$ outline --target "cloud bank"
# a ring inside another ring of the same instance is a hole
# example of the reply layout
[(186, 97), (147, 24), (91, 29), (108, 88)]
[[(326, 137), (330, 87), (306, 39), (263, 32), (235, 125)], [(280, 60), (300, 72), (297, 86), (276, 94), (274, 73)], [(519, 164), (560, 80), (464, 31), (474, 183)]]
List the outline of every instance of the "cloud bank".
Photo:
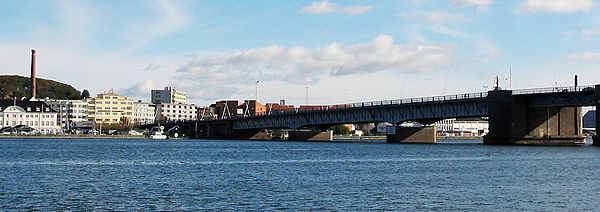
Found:
[(588, 11), (595, 7), (596, 3), (592, 0), (527, 0), (519, 4), (519, 8), (518, 12), (524, 12), (528, 13), (543, 12), (568, 13), (580, 11)]
[(381, 34), (370, 42), (361, 44), (345, 45), (333, 43), (323, 47), (309, 48), (299, 46), (288, 48), (277, 45), (240, 51), (198, 55), (182, 66), (177, 71), (182, 81), (188, 80), (199, 85), (208, 88), (207, 93), (221, 93), (210, 89), (226, 88), (223, 90), (231, 90), (236, 85), (252, 85), (256, 80), (267, 81), (273, 80), (299, 84), (316, 83), (320, 77), (328, 75), (346, 75), (375, 72), (387, 70), (405, 73), (429, 72), (441, 69), (453, 63), (452, 53), (455, 46), (450, 44), (431, 45), (395, 44), (393, 36)]
[(493, 0), (456, 0), (450, 3), (451, 8), (452, 7), (463, 7), (476, 6), (478, 12), (484, 12), (489, 10), (489, 7), (492, 3), (493, 5)]
[(575, 54), (565, 56), (568, 58), (568, 59), (580, 61), (600, 61), (600, 52), (586, 52), (582, 54)]
[(370, 6), (365, 6), (361, 5), (342, 7), (337, 3), (332, 3), (328, 1), (322, 1), (320, 2), (314, 2), (310, 5), (304, 7), (300, 9), (300, 12), (309, 14), (328, 13), (344, 13), (348, 15), (355, 15), (364, 13), (369, 12), (373, 8)]

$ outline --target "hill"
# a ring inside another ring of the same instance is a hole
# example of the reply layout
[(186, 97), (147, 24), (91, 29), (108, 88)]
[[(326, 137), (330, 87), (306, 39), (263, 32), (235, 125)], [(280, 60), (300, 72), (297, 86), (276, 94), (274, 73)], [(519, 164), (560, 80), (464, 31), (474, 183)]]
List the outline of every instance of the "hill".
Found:
[[(37, 98), (43, 98), (48, 97), (54, 99), (72, 99), (70, 100), (82, 99), (81, 92), (80, 92), (71, 86), (66, 84), (51, 80), (36, 78), (37, 90), (36, 92)], [(14, 75), (0, 75), (0, 98), (11, 97), (15, 97), (20, 98), (25, 97), (29, 98), (29, 88), (30, 78)]]

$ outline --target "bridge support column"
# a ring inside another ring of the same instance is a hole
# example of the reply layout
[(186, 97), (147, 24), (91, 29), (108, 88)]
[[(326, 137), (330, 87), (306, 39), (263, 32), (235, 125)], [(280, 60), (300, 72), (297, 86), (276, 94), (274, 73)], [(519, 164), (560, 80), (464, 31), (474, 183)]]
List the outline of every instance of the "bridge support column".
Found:
[(580, 107), (529, 107), (527, 98), (519, 98), (512, 95), (512, 91), (508, 90), (497, 90), (495, 91), (490, 91), (488, 95), (489, 134), (484, 137), (484, 144), (497, 145), (570, 145), (585, 144), (585, 139), (582, 132), (582, 112)]
[(272, 139), (265, 131), (260, 129), (248, 130), (234, 130), (231, 121), (222, 121), (220, 122), (215, 122), (211, 124), (201, 125), (198, 131), (200, 132), (197, 138), (206, 139), (216, 139), (239, 140), (270, 140)]
[(600, 134), (599, 136), (600, 130), (600, 85), (596, 85), (595, 88), (595, 105), (596, 109), (595, 122), (595, 129), (596, 133), (593, 137), (593, 145), (596, 146), (600, 146)]
[(436, 143), (436, 126), (416, 127), (402, 127), (392, 126), (393, 129), (388, 129), (386, 140), (387, 143)]
[(332, 141), (333, 139), (333, 132), (332, 130), (329, 130), (325, 131), (321, 131), (323, 132), (315, 131), (289, 131), (288, 134), (288, 140), (293, 141)]

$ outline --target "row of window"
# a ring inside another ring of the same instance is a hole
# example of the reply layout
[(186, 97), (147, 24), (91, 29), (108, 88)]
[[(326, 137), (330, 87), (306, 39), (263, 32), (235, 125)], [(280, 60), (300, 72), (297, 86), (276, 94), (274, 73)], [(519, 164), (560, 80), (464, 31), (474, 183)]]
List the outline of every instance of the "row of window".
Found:
[[(116, 107), (112, 107), (113, 110), (132, 110), (132, 107), (122, 107), (120, 108)], [(112, 108), (110, 107), (104, 107), (105, 110), (109, 110)], [(102, 107), (98, 107), (98, 109), (102, 109)]]
[[(35, 121), (12, 121), (12, 125), (9, 125), (10, 122), (8, 121), (6, 121), (6, 125), (4, 126), (16, 126), (18, 122), (19, 125), (35, 126), (39, 127), (40, 126), (57, 126), (56, 123), (57, 122), (47, 121), (39, 121), (41, 122)], [(37, 125), (40, 124), (42, 125)]]
[[(25, 117), (26, 118), (36, 118), (40, 117), (40, 115), (34, 114), (36, 115), (31, 114), (33, 115), (26, 114)], [(47, 115), (43, 114), (45, 115), (41, 115), (41, 119), (42, 118), (55, 118), (55, 116), (53, 115)], [(18, 114), (20, 115), (14, 114), (12, 116), (14, 118), (18, 118), (16, 117), (22, 118), (24, 117), (23, 114)], [(8, 118), (11, 116), (8, 114), (5, 114), (5, 117)]]
[[(99, 101), (95, 102), (95, 104), (119, 104), (119, 102), (106, 102)], [(125, 105), (131, 105), (134, 103), (130, 102), (120, 102), (120, 104)]]
[(182, 109), (180, 108), (187, 109), (194, 109), (198, 108), (195, 106), (179, 105), (175, 105), (165, 104), (167, 105), (163, 105), (163, 107), (170, 108), (178, 108)]
[(100, 115), (112, 115), (110, 114), (115, 115), (132, 115), (132, 113), (130, 112), (123, 113), (111, 112), (113, 113), (109, 112), (99, 112), (95, 114)]
[(180, 110), (178, 111), (174, 110), (170, 111), (172, 110), (161, 110), (162, 113), (172, 113), (170, 112), (174, 113), (187, 113), (194, 114), (198, 112), (196, 111), (183, 111), (183, 112)]

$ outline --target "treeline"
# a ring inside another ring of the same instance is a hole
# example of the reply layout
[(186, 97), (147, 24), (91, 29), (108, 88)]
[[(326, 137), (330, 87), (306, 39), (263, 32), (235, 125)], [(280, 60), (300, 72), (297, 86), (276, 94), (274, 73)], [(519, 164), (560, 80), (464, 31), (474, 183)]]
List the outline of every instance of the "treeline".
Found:
[[(48, 97), (54, 99), (64, 99), (75, 100), (82, 99), (82, 93), (77, 90), (71, 86), (66, 84), (51, 80), (36, 78), (37, 87), (36, 94), (38, 98), (44, 98)], [(5, 98), (9, 98), (15, 97), (19, 99), (24, 97), (30, 98), (30, 94), (29, 89), (30, 85), (30, 78), (14, 75), (0, 75), (0, 97)]]

